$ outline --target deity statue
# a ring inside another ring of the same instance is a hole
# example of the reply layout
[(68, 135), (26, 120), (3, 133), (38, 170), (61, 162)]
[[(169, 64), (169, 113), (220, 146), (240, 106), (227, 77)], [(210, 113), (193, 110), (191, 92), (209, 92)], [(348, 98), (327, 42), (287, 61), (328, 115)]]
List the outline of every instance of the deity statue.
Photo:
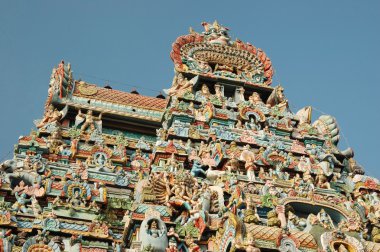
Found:
[(231, 153), (228, 161), (227, 162), (225, 167), (227, 168), (228, 172), (238, 172), (239, 170), (239, 161), (235, 154), (236, 153)]
[(243, 218), (244, 223), (250, 223), (259, 224), (261, 220), (257, 212), (257, 210), (254, 202), (252, 198), (253, 197), (248, 197), (246, 201), (247, 206), (245, 211), (244, 212), (244, 220)]
[(186, 235), (185, 239), (185, 243), (187, 247), (189, 252), (199, 252), (201, 251), (199, 245), (196, 244), (190, 234), (189, 234), (187, 235)]
[(88, 157), (85, 162), (85, 164), (88, 168), (89, 167), (95, 166), (95, 162), (93, 156), (91, 155), (89, 156)]
[(307, 223), (305, 219), (301, 218), (300, 218), (292, 212), (290, 210), (288, 214), (288, 219), (287, 226), (289, 229), (290, 230), (296, 230), (301, 231), (306, 228)]
[(49, 105), (42, 120), (37, 124), (37, 128), (41, 128), (50, 123), (59, 123), (64, 116), (66, 115), (68, 108), (69, 107), (65, 107), (62, 111), (58, 111), (53, 105)]
[(176, 96), (181, 97), (187, 92), (191, 92), (194, 83), (192, 82), (194, 81), (193, 79), (189, 81), (188, 79), (184, 77), (182, 73), (178, 73), (174, 78), (172, 83), (172, 87), (168, 89), (165, 89), (163, 90), (167, 95), (172, 96)]
[(206, 61), (200, 60), (198, 61), (197, 62), (197, 66), (196, 68), (199, 72), (204, 73), (208, 73), (212, 71), (212, 69), (209, 64)]
[(187, 221), (186, 224), (192, 222), (194, 222), (194, 226), (199, 229), (199, 239), (208, 225), (209, 219), (209, 213), (204, 208), (205, 200), (209, 205), (211, 194), (210, 196), (210, 192), (207, 197), (209, 198), (207, 200), (203, 199), (206, 195), (202, 195), (202, 197), (198, 198), (198, 199), (193, 206), (192, 210), (190, 210), (190, 217)]
[(310, 158), (306, 157), (304, 155), (302, 156), (301, 157), (297, 166), (299, 170), (305, 172), (307, 170), (311, 170), (311, 163)]
[(73, 191), (73, 194), (68, 200), (69, 205), (75, 208), (80, 207), (85, 207), (86, 202), (85, 201), (80, 194), (80, 189), (78, 188), (77, 190), (76, 187)]
[(131, 217), (131, 213), (130, 210), (126, 210), (123, 217), (122, 222), (124, 222), (124, 226), (125, 228), (129, 227), (130, 224), (132, 219)]
[(287, 111), (288, 109), (288, 101), (283, 93), (284, 91), (283, 87), (279, 86), (277, 86), (272, 92), (267, 101), (267, 106), (271, 107), (278, 106), (276, 107), (280, 110), (278, 111)]
[(257, 92), (253, 92), (251, 96), (248, 99), (250, 106), (252, 106), (265, 105), (260, 96)]
[(334, 170), (335, 164), (342, 165), (337, 159), (334, 155), (330, 154), (323, 154), (319, 156), (322, 160), (318, 165), (319, 170), (320, 174), (322, 171), (326, 176), (330, 176), (333, 172)]
[(211, 96), (211, 100), (214, 104), (221, 105), (223, 106), (225, 101), (225, 98), (223, 94), (221, 85), (217, 84), (216, 83), (214, 87), (215, 89), (215, 94)]
[(226, 207), (226, 209), (229, 209), (232, 213), (237, 214), (238, 208), (244, 203), (245, 199), (245, 195), (243, 191), (239, 185), (232, 187), (230, 189), (231, 196), (228, 203)]
[(147, 230), (148, 234), (154, 238), (156, 238), (162, 235), (162, 231), (158, 228), (158, 224), (156, 220), (153, 220), (150, 224), (149, 228)]
[(207, 85), (206, 84), (202, 84), (201, 89), (202, 90), (197, 91), (195, 95), (195, 99), (198, 101), (205, 102), (207, 102), (211, 96), (211, 94)]
[(295, 186), (295, 188), (297, 192), (300, 197), (306, 197), (310, 199), (314, 198), (313, 197), (315, 187), (314, 186), (313, 179), (308, 171), (306, 172), (305, 172), (303, 177), (299, 184)]
[(87, 167), (80, 159), (76, 159), (76, 163), (77, 167), (74, 171), (73, 177), (78, 178), (76, 179), (82, 178), (80, 179), (87, 180), (88, 178), (88, 172)]
[(378, 226), (374, 226), (371, 233), (372, 239), (373, 242), (380, 243), (380, 225)]
[(178, 161), (176, 160), (175, 155), (173, 152), (169, 159), (168, 158), (165, 164), (165, 169), (168, 170), (168, 171), (174, 173), (172, 172), (177, 172), (180, 167), (180, 165)]
[(249, 145), (245, 145), (241, 154), (240, 157), (241, 160), (245, 161), (245, 168), (247, 172), (247, 176), (249, 181), (256, 181), (255, 174), (256, 165), (254, 164), (255, 160), (255, 156), (253, 152), (249, 150), (250, 148), (250, 146)]
[(168, 248), (166, 248), (165, 252), (178, 252), (177, 244), (180, 239), (178, 234), (176, 233), (175, 232), (174, 227), (170, 227), (168, 233), (167, 231), (167, 236), (169, 241)]
[(26, 193), (22, 193), (20, 196), (18, 192), (15, 193), (16, 201), (12, 206), (11, 211), (19, 212), (19, 211), (23, 213), (28, 213), (29, 211), (27, 207), (26, 206), (27, 203), (31, 202), (32, 199), (27, 199), (27, 195)]
[(330, 184), (326, 176), (323, 171), (324, 170), (319, 170), (318, 175), (316, 177), (315, 185), (320, 188), (327, 189), (331, 189)]
[(268, 218), (267, 225), (270, 227), (276, 226), (274, 227), (279, 227), (281, 226), (281, 222), (279, 218), (278, 219), (278, 215), (275, 210), (272, 210), (267, 213), (267, 220)]
[(34, 195), (31, 198), (31, 208), (35, 217), (39, 217), (42, 212), (42, 209), (38, 202), (38, 201)]
[(70, 146), (71, 158), (75, 158), (76, 155), (78, 150), (78, 144), (80, 140), (80, 139), (78, 136), (77, 138), (73, 138), (71, 141)]
[(114, 172), (116, 167), (115, 164), (114, 166), (111, 159), (107, 159), (104, 165), (103, 171), (104, 170), (108, 172)]
[(332, 220), (330, 216), (326, 213), (324, 209), (321, 209), (319, 213), (317, 215), (317, 219), (320, 225), (326, 229), (333, 229), (335, 228)]
[(250, 233), (249, 233), (247, 238), (246, 249), (245, 251), (248, 252), (260, 252), (261, 250), (259, 248), (255, 247), (255, 243), (253, 235)]
[(93, 114), (92, 110), (88, 110), (86, 114), (82, 114), (82, 113), (80, 109), (78, 112), (78, 116), (77, 114), (75, 124), (77, 126), (83, 122), (84, 122), (82, 126), (81, 127), (81, 132), (82, 134), (87, 130), (85, 129), (90, 128), (90, 133), (92, 133), (96, 128), (100, 133), (101, 131), (102, 117), (102, 113), (100, 113), (98, 117), (93, 116)]
[(243, 129), (242, 121), (238, 119), (236, 125), (235, 123), (235, 128), (238, 129)]
[(191, 204), (193, 203), (192, 198), (193, 197), (192, 190), (188, 187), (193, 186), (189, 183), (186, 183), (186, 178), (182, 177), (182, 178), (178, 180), (170, 190), (169, 199), (167, 202), (167, 205), (176, 209), (183, 209), (182, 213), (179, 215), (175, 221), (181, 223), (181, 226), (185, 224), (189, 216), (191, 208)]
[(61, 131), (62, 130), (58, 129), (52, 132), (52, 133), (48, 138), (49, 153), (58, 154), (66, 147), (66, 145), (62, 138)]
[(257, 122), (256, 118), (254, 117), (250, 117), (250, 121), (245, 123), (245, 127), (247, 130), (258, 131), (262, 128), (260, 126)]

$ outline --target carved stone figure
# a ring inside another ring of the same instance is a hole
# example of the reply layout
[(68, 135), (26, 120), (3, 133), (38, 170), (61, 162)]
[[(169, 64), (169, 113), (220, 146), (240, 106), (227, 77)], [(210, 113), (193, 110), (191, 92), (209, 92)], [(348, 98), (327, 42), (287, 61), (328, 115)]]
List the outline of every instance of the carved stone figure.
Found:
[(73, 207), (75, 208), (80, 207), (85, 207), (86, 202), (85, 201), (80, 194), (80, 193), (79, 189), (74, 189), (73, 195), (68, 199), (68, 203)]
[(178, 241), (180, 241), (179, 235), (176, 233), (175, 232), (174, 227), (170, 227), (168, 232), (167, 234), (168, 240), (169, 238), (169, 243), (168, 248), (166, 248), (165, 252), (178, 252), (178, 247), (177, 249)]
[(267, 213), (267, 217), (268, 221), (267, 220), (267, 225), (271, 227), (274, 226), (279, 227), (281, 226), (281, 222), (277, 215), (276, 211), (274, 210), (271, 211)]
[(148, 234), (150, 235), (154, 238), (156, 238), (162, 235), (161, 230), (158, 229), (157, 224), (158, 226), (157, 221), (153, 220), (150, 225), (150, 226), (148, 230)]
[(140, 234), (140, 238), (142, 245), (142, 247), (151, 246), (152, 251), (165, 251), (168, 246), (168, 241), (166, 225), (163, 221), (159, 219), (159, 213), (152, 209), (149, 209), (146, 216), (144, 220), (141, 224)]
[(102, 113), (100, 113), (98, 117), (93, 116), (93, 114), (92, 110), (88, 110), (86, 114), (82, 114), (81, 110), (79, 110), (76, 119), (75, 125), (77, 126), (83, 122), (83, 124), (81, 127), (81, 132), (84, 133), (88, 127), (89, 129), (90, 127), (90, 133), (91, 133), (96, 129), (98, 129), (100, 133), (102, 130)]
[(253, 92), (251, 96), (250, 96), (248, 100), (250, 105), (253, 106), (265, 105), (260, 96), (257, 92)]
[(171, 156), (166, 162), (165, 165), (165, 169), (170, 172), (177, 172), (180, 167), (180, 165), (178, 161), (176, 160), (175, 155), (173, 152)]
[(252, 223), (257, 224), (260, 222), (260, 218), (258, 214), (257, 215), (257, 210), (254, 203), (252, 198), (248, 198), (246, 201), (247, 206), (245, 211), (244, 214), (244, 223)]
[(188, 79), (184, 77), (182, 73), (178, 73), (174, 78), (172, 83), (172, 87), (168, 89), (164, 89), (164, 91), (167, 95), (172, 96), (176, 96), (181, 97), (187, 92), (191, 92), (195, 81), (196, 81), (196, 79), (188, 80)]
[(305, 228), (307, 224), (305, 219), (301, 218), (300, 218), (292, 212), (289, 212), (288, 215), (288, 219), (287, 226), (289, 229), (290, 230), (297, 230), (301, 231)]
[(27, 199), (27, 197), (26, 193), (22, 193), (20, 196), (18, 192), (16, 192), (15, 195), (17, 201), (14, 203), (11, 209), (13, 211), (17, 212), (19, 211), (23, 213), (28, 213), (29, 211), (27, 207), (26, 206), (27, 203), (31, 202), (31, 199)]
[(244, 251), (249, 252), (260, 252), (261, 250), (259, 248), (255, 247), (255, 242), (252, 234), (248, 234), (247, 241), (246, 250)]
[(189, 235), (187, 235), (185, 239), (185, 243), (187, 247), (189, 252), (196, 252), (200, 251), (200, 246), (195, 243), (193, 238)]
[(317, 218), (321, 226), (322, 225), (324, 228), (329, 229), (334, 229), (334, 225), (332, 220), (330, 216), (326, 213), (324, 209), (320, 209), (322, 210), (317, 214)]
[(41, 128), (50, 123), (59, 123), (65, 116), (67, 112), (68, 108), (67, 105), (62, 111), (58, 111), (53, 105), (50, 105), (46, 111), (43, 119), (37, 124), (37, 128)]
[(330, 184), (327, 178), (322, 170), (320, 170), (320, 172), (318, 174), (316, 178), (315, 185), (320, 188), (328, 189), (332, 188), (330, 186)]
[(197, 91), (195, 95), (195, 99), (202, 102), (205, 102), (209, 100), (211, 96), (211, 94), (207, 85), (206, 84), (202, 84), (201, 89), (202, 90)]
[(277, 106), (280, 111), (286, 111), (288, 107), (288, 101), (283, 93), (284, 91), (283, 87), (279, 86), (277, 86), (272, 92), (268, 99), (266, 104), (271, 107)]
[(253, 152), (249, 150), (251, 146), (247, 145), (245, 146), (244, 146), (243, 150), (240, 156), (240, 159), (244, 161), (245, 161), (245, 168), (247, 172), (247, 176), (249, 181), (254, 181), (256, 180), (255, 175), (255, 171), (256, 167), (254, 163), (255, 159), (255, 156)]

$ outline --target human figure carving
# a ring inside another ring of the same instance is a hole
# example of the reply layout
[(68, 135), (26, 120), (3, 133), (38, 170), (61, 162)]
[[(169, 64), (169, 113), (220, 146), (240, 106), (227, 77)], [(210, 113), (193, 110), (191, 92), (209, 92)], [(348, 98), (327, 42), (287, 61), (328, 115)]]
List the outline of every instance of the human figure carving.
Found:
[(101, 127), (102, 113), (100, 113), (98, 117), (93, 116), (93, 114), (92, 110), (88, 110), (86, 114), (82, 114), (81, 110), (79, 110), (78, 114), (76, 117), (76, 125), (78, 125), (83, 122), (84, 122), (82, 126), (81, 127), (81, 132), (84, 133), (88, 127), (89, 128), (91, 133), (98, 128), (100, 132), (101, 131)]

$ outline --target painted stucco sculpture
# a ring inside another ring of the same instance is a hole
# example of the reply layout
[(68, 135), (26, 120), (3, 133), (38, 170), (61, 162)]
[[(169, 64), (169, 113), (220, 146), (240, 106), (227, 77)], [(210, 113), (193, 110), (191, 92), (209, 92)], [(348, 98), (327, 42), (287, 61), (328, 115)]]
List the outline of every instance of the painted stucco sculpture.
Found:
[(338, 148), (339, 128), (335, 118), (324, 114), (315, 121), (311, 122), (312, 108), (306, 107), (295, 113), (291, 111), (282, 86), (272, 87), (273, 68), (270, 60), (262, 50), (248, 43), (231, 39), (226, 28), (217, 23), (203, 22), (204, 32), (198, 33), (191, 29), (190, 34), (178, 37), (173, 43), (170, 55), (176, 69), (171, 88), (164, 89), (167, 97), (149, 97), (102, 87), (74, 79), (71, 66), (63, 61), (52, 72), (44, 114), (35, 122), (36, 128), (29, 135), (20, 137), (11, 160), (4, 161), (0, 167), (0, 251), (98, 251), (150, 251), (154, 252), (199, 251), (231, 252), (236, 251), (372, 252), (380, 251), (380, 185), (377, 179), (364, 175), (364, 169), (355, 161), (352, 149), (342, 150)]

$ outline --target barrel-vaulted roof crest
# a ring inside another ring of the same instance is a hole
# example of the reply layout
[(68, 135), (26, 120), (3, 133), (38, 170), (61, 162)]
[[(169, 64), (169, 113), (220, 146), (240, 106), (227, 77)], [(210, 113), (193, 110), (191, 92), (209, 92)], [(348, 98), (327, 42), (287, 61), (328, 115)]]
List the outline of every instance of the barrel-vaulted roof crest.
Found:
[(172, 50), (170, 55), (178, 72), (184, 72), (216, 78), (229, 79), (237, 81), (245, 82), (249, 84), (270, 85), (272, 82), (272, 78), (274, 73), (271, 61), (261, 49), (257, 48), (249, 43), (245, 43), (238, 39), (233, 42), (228, 33), (229, 29), (221, 25), (216, 21), (213, 23), (201, 22), (205, 30), (201, 33), (196, 32), (190, 27), (190, 34), (178, 37), (172, 45)]

